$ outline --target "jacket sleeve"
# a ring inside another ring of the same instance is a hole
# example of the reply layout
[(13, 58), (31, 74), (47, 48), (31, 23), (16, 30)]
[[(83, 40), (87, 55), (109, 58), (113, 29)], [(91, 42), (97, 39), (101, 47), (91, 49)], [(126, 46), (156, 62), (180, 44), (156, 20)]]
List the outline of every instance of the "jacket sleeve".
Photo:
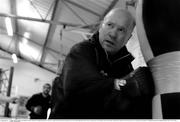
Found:
[(113, 89), (114, 85), (114, 79), (106, 77), (101, 75), (98, 69), (96, 60), (96, 56), (94, 48), (90, 45), (83, 44), (81, 45), (77, 45), (72, 48), (70, 52), (66, 58), (63, 70), (63, 78), (62, 78), (64, 85), (64, 91), (65, 95), (73, 94), (80, 95), (101, 95), (105, 94)]
[(36, 100), (35, 95), (34, 95), (30, 97), (27, 102), (26, 105), (27, 110), (32, 111), (33, 107), (35, 107), (34, 103), (36, 103), (35, 98)]

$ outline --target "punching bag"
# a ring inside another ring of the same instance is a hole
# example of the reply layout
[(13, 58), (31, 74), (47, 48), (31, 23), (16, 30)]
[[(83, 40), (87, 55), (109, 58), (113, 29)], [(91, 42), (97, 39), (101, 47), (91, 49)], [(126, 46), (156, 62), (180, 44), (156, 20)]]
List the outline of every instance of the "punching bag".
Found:
[(141, 50), (147, 64), (151, 71), (153, 77), (155, 88), (155, 95), (153, 98), (152, 104), (153, 118), (156, 119), (180, 119), (180, 0), (138, 0), (136, 12), (137, 32), (140, 43)]

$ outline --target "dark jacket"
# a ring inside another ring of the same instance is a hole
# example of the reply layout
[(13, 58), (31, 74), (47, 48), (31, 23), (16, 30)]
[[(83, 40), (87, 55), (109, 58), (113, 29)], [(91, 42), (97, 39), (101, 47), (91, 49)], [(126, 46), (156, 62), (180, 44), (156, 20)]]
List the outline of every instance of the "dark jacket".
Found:
[[(101, 46), (98, 39), (98, 32), (93, 37), (86, 41), (81, 42), (73, 46), (66, 58), (62, 72), (59, 78), (54, 81), (52, 91), (52, 98), (53, 106), (50, 118), (121, 118), (119, 112), (127, 113), (126, 107), (129, 103), (128, 99), (124, 98), (121, 92), (114, 90), (114, 78), (121, 78), (129, 73), (133, 70), (131, 63), (134, 58), (132, 56), (127, 50), (126, 47), (123, 47), (114, 58), (109, 59), (104, 50)], [(120, 112), (118, 109), (116, 105), (119, 105)], [(122, 101), (118, 102), (122, 96)], [(116, 97), (119, 97), (117, 101)]]
[[(31, 97), (29, 98), (26, 104), (26, 108), (31, 112), (30, 114), (30, 118), (33, 119), (46, 119), (47, 117), (47, 111), (49, 107), (50, 109), (50, 99), (51, 99), (50, 95), (46, 97), (43, 97), (42, 93), (38, 93), (36, 94), (35, 94)], [(32, 111), (32, 107), (37, 107), (35, 106), (40, 106), (42, 107), (42, 111), (41, 114), (38, 115)]]

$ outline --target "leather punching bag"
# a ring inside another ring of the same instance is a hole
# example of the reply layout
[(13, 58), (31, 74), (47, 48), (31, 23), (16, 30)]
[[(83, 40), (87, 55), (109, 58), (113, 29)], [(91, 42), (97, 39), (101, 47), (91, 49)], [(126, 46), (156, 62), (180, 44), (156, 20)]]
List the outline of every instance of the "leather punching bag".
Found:
[(137, 6), (136, 12), (137, 32), (140, 43), (140, 46), (144, 57), (147, 64), (150, 68), (154, 80), (155, 88), (155, 95), (153, 99), (152, 104), (153, 118), (158, 119), (158, 118), (167, 119), (180, 119), (180, 0), (139, 0)]

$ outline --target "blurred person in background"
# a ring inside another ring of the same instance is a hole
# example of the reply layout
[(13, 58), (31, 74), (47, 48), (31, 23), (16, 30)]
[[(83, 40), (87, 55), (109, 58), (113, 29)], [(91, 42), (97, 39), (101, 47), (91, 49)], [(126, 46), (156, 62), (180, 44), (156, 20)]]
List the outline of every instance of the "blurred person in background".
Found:
[(30, 115), (30, 119), (46, 119), (47, 117), (47, 112), (50, 107), (50, 97), (51, 99), (49, 92), (50, 94), (51, 89), (51, 85), (47, 83), (43, 85), (43, 91), (40, 93), (35, 94), (30, 97), (27, 102), (26, 106), (27, 110), (29, 110), (31, 112)]

